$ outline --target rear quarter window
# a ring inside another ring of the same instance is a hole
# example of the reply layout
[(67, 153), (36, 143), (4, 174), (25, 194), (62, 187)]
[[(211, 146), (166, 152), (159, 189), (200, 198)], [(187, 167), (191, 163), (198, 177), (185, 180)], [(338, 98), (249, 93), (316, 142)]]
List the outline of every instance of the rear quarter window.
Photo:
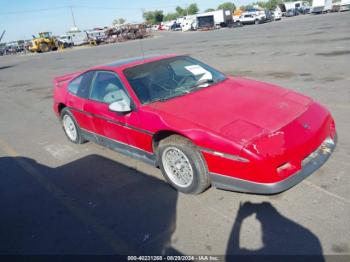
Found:
[(83, 98), (88, 98), (90, 92), (91, 84), (94, 73), (94, 71), (90, 71), (85, 73), (71, 81), (68, 85), (68, 91), (73, 94)]
[(68, 91), (73, 94), (76, 95), (81, 82), (83, 76), (79, 76), (69, 83), (68, 87)]

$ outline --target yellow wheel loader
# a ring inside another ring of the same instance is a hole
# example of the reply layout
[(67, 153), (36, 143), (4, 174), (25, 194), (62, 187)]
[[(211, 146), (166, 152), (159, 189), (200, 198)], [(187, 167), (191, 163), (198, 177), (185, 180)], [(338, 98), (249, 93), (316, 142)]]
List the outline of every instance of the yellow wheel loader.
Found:
[(51, 32), (41, 32), (38, 37), (33, 36), (32, 42), (30, 48), (29, 46), (29, 51), (33, 52), (37, 52), (41, 53), (51, 51), (56, 50), (59, 48), (59, 44), (56, 38), (52, 36)]

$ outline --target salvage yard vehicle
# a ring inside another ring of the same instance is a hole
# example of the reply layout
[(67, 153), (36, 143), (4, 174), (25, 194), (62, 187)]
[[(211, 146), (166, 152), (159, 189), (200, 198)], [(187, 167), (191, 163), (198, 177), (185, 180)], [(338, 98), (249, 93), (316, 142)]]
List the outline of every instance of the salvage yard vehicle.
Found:
[(106, 41), (107, 37), (105, 30), (101, 29), (95, 29), (91, 30), (88, 30), (86, 31), (88, 40), (88, 42), (90, 45), (95, 46), (100, 44)]
[(53, 110), (60, 120), (65, 134), (70, 141), (78, 144), (88, 141), (92, 141), (116, 151), (159, 167), (165, 178), (173, 187), (182, 192), (196, 194), (203, 192), (211, 185), (218, 188), (229, 190), (262, 194), (272, 194), (281, 192), (297, 184), (316, 170), (328, 159), (336, 145), (336, 130), (334, 121), (329, 111), (324, 107), (310, 98), (296, 92), (270, 84), (238, 77), (227, 76), (215, 69), (193, 58), (183, 55), (166, 55), (131, 58), (54, 78), (54, 97)]
[(57, 50), (59, 47), (59, 45), (57, 40), (54, 36), (53, 37), (51, 32), (40, 32), (38, 35), (38, 37), (34, 36), (33, 37), (31, 44), (31, 46), (29, 46), (29, 51), (33, 52), (37, 52), (41, 53), (46, 52)]
[(332, 0), (313, 0), (312, 3), (311, 13), (317, 14), (322, 13), (330, 12), (332, 9)]
[(273, 18), (276, 22), (277, 21), (282, 19), (282, 12), (280, 10), (277, 10), (273, 11)]
[(287, 11), (285, 15), (287, 17), (292, 17), (298, 15), (298, 12), (297, 14), (296, 9), (291, 9), (287, 10)]
[(341, 0), (339, 11), (341, 12), (344, 11), (349, 11), (350, 9), (350, 0)]
[(72, 39), (71, 36), (67, 35), (62, 35), (58, 37), (57, 38), (57, 39), (61, 44), (63, 47), (64, 48), (72, 47), (74, 44)]
[(231, 10), (227, 10), (222, 9), (203, 13), (199, 14), (196, 15), (198, 26), (198, 28), (208, 28), (213, 27), (211, 28), (218, 27), (225, 27), (230, 25), (233, 23), (232, 14)]
[(66, 34), (71, 40), (73, 46), (78, 46), (83, 45), (88, 43), (88, 34), (84, 31), (80, 31), (79, 29), (74, 31), (72, 30), (67, 32)]
[(235, 22), (235, 23), (239, 23), (244, 25), (253, 24), (259, 24), (264, 22), (265, 20), (265, 16), (263, 15), (259, 15), (248, 13), (243, 13)]

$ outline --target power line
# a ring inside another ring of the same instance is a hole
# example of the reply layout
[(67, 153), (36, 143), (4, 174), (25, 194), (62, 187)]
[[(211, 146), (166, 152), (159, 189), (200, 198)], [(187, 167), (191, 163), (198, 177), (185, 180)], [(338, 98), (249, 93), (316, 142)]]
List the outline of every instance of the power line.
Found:
[(41, 9), (36, 9), (28, 10), (16, 11), (4, 12), (0, 12), (0, 15), (4, 15), (17, 14), (29, 13), (40, 12), (44, 12), (54, 10), (61, 9), (65, 9), (70, 7), (68, 6), (62, 6), (60, 7), (49, 8)]
[[(0, 15), (4, 15), (21, 14), (28, 13), (45, 12), (53, 10), (62, 9), (72, 9), (70, 8), (79, 9), (85, 9), (104, 10), (140, 10), (140, 8), (134, 7), (136, 8), (131, 7), (127, 8), (128, 7), (119, 7), (91, 6), (75, 5), (71, 5), (73, 6), (63, 6), (48, 8), (39, 9), (23, 10), (18, 11), (0, 12)], [(174, 8), (178, 6), (179, 5), (171, 5), (167, 6), (159, 6), (149, 7), (146, 9), (155, 9)]]
[[(120, 10), (140, 10), (140, 8), (138, 7), (122, 7), (124, 8), (116, 7), (110, 7), (92, 6), (85, 6), (79, 5), (77, 6), (73, 6), (76, 8), (94, 9), (98, 9), (103, 10), (107, 9)], [(175, 5), (161, 6), (151, 6), (146, 9), (158, 9), (173, 8), (177, 7), (179, 4)]]

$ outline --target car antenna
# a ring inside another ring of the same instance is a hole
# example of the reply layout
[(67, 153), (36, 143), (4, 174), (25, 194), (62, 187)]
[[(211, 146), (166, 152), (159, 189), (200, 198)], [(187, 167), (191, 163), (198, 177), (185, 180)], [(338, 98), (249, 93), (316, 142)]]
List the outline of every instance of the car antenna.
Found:
[(142, 55), (143, 63), (145, 60), (144, 51), (142, 41), (142, 39), (139, 39), (139, 42)]
[[(140, 50), (141, 48), (143, 63), (145, 60), (144, 51), (143, 47), (142, 38), (139, 38)], [(142, 24), (137, 27), (139, 27), (139, 30), (141, 25), (142, 30), (146, 30), (145, 25), (146, 24)], [(143, 18), (145, 14), (145, 9), (143, 8), (141, 8), (142, 16)]]

